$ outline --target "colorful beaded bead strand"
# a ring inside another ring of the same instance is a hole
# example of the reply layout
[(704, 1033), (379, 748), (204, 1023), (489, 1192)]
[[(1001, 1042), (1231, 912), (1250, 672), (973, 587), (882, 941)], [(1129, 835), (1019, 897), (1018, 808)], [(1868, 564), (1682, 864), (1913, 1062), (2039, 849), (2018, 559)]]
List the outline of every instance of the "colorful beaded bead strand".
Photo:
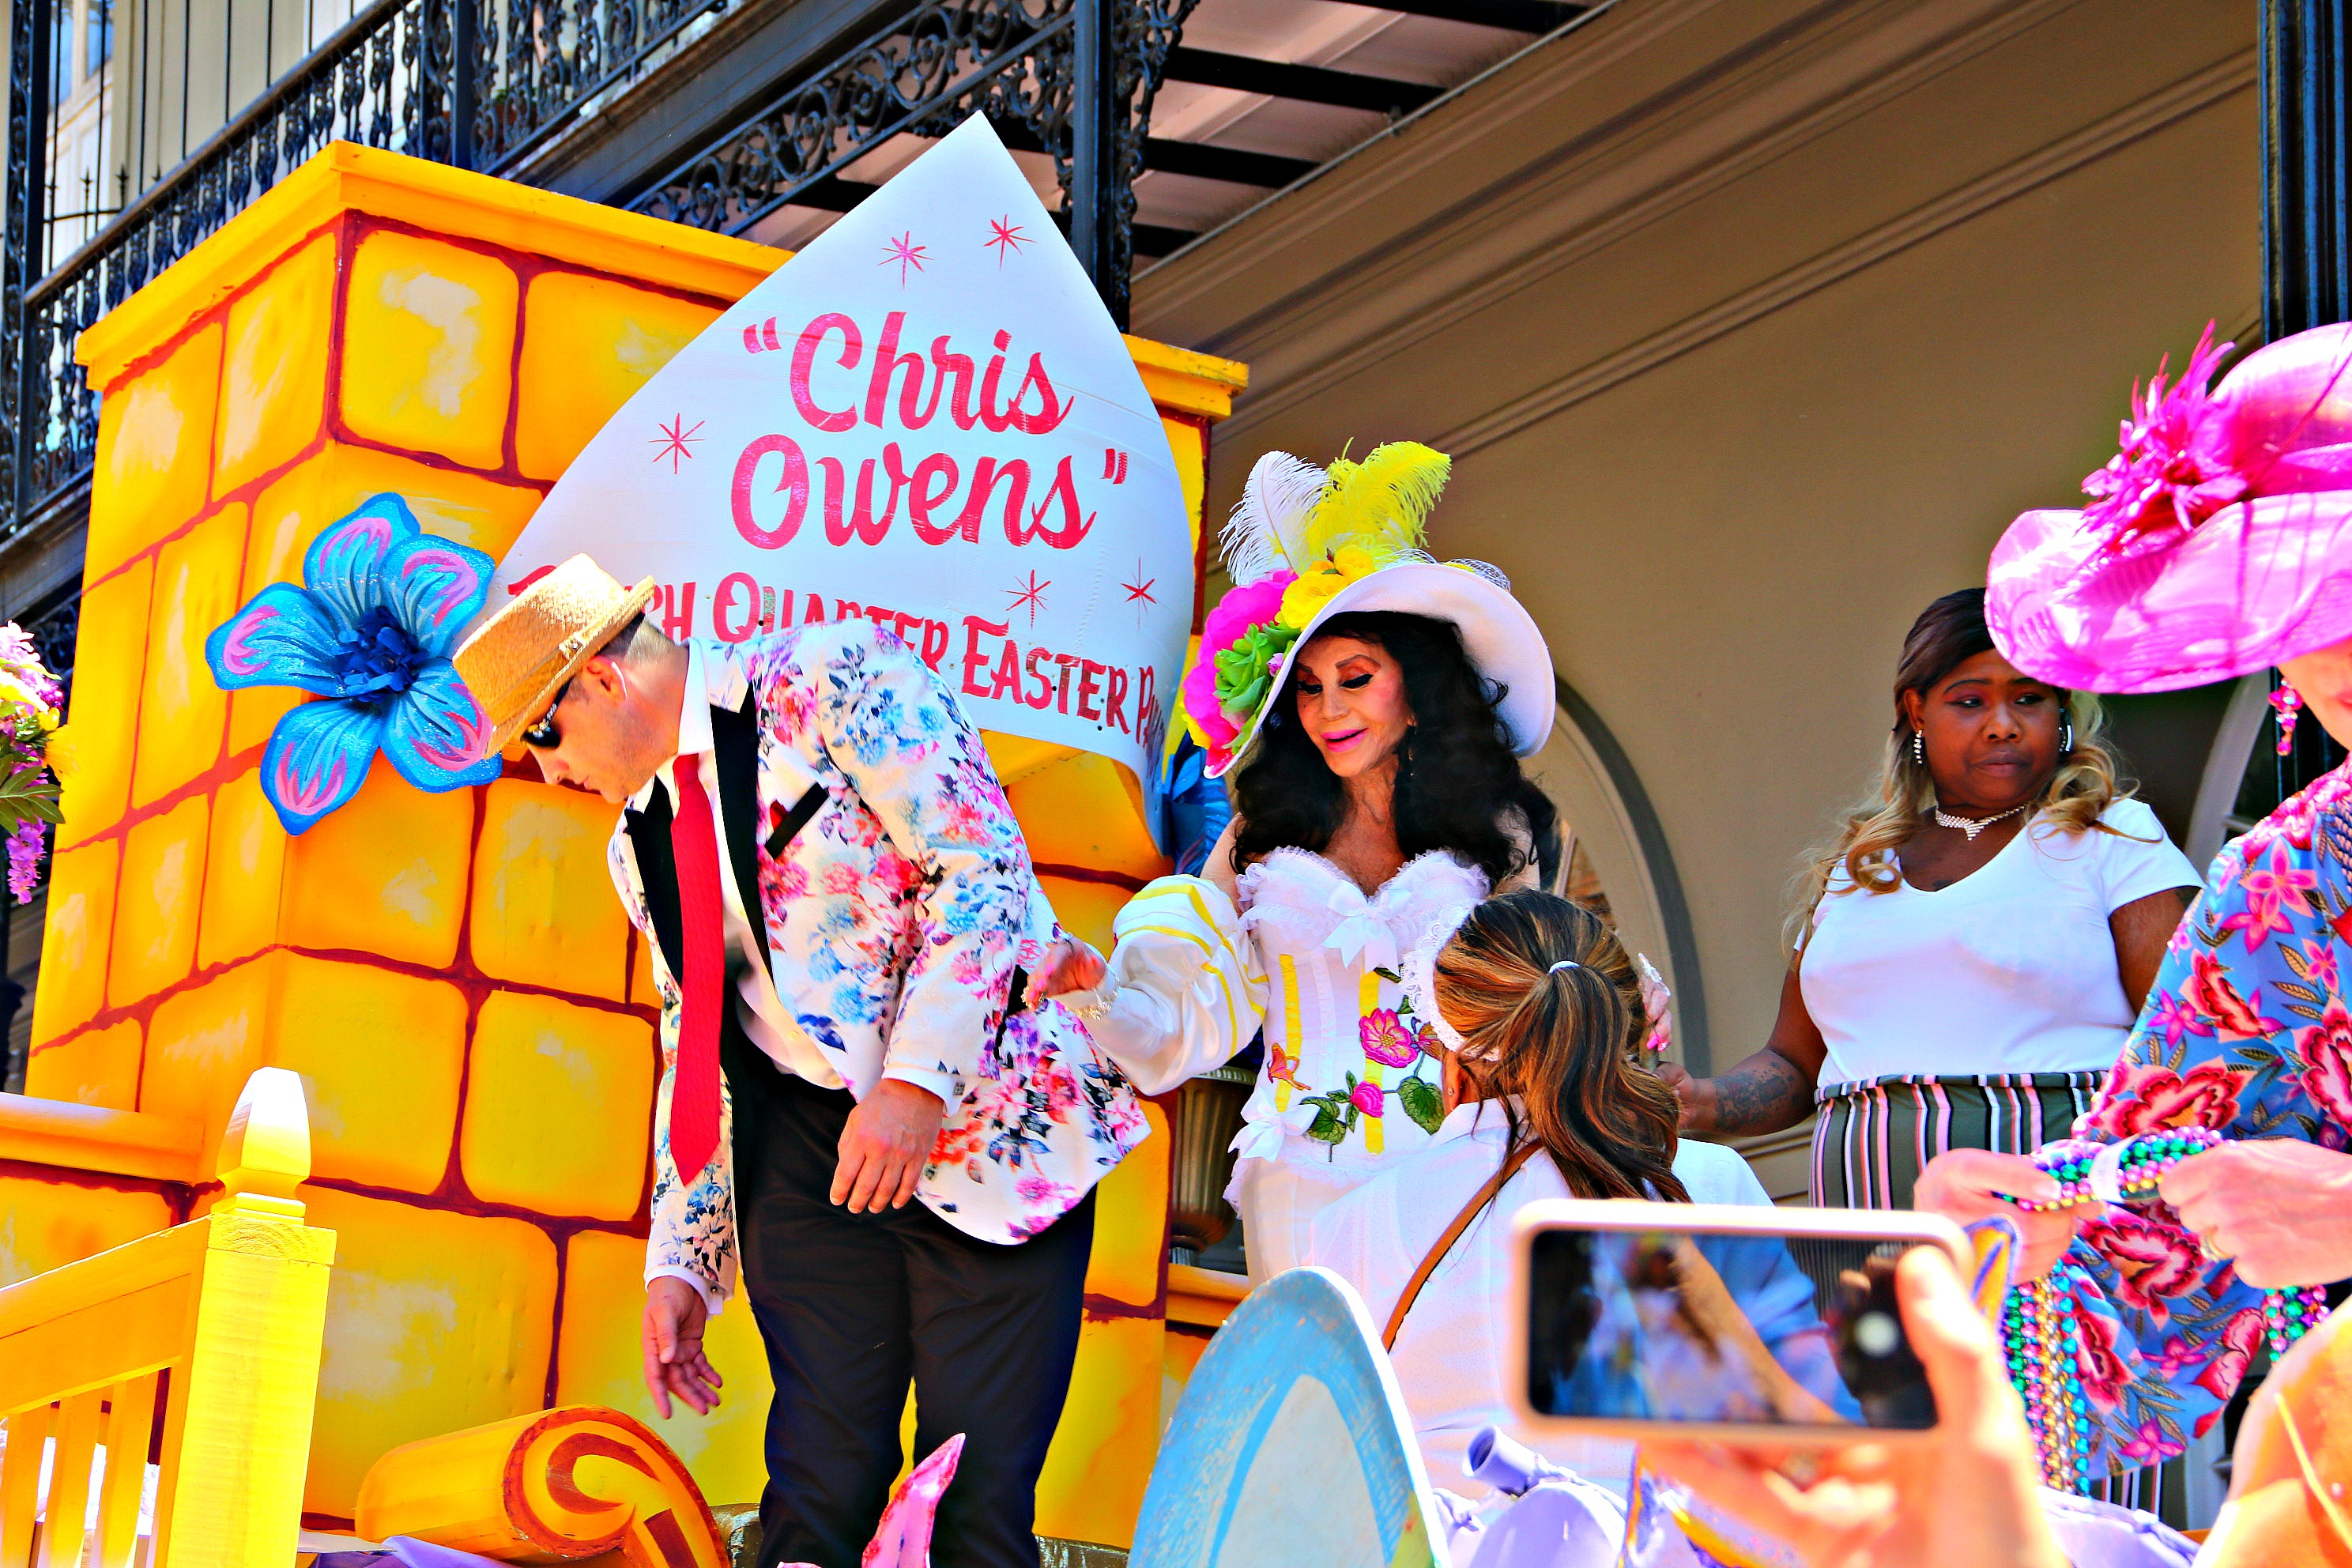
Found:
[(2081, 1491), (2087, 1471), (2091, 1446), (2089, 1411), (2077, 1373), (2079, 1338), (2074, 1293), (2082, 1270), (2062, 1261), (2046, 1279), (2012, 1289), (2004, 1304), (2001, 1330), (2011, 1378), (2022, 1396), (2044, 1479), (2054, 1490)]
[[(2155, 1194), (2164, 1174), (2175, 1165), (2223, 1142), (2220, 1133), (2205, 1127), (2188, 1127), (2137, 1135), (2113, 1146), (2116, 1184), (2123, 1201), (2138, 1201)], [(2044, 1148), (2034, 1156), (2036, 1165), (2060, 1184), (2060, 1196), (2052, 1200), (2031, 1200), (2011, 1197), (2007, 1200), (2028, 1213), (2063, 1209), (2097, 1201), (2093, 1181), (2094, 1167), (2106, 1149), (2071, 1139)]]
[(2273, 1358), (2283, 1355), (2290, 1346), (2326, 1320), (2329, 1312), (2325, 1287), (2314, 1286), (2265, 1290), (2263, 1310), (2269, 1348)]
[[(2075, 1287), (2090, 1278), (2085, 1271), (2063, 1260), (2044, 1280), (2013, 1288), (2004, 1304), (2001, 1326), (2011, 1376), (2022, 1395), (2047, 1483), (2059, 1490), (2081, 1490), (2089, 1467), (2091, 1437), (2088, 1407), (2078, 1379)], [(2050, 1200), (2008, 1199), (2027, 1212), (2060, 1210), (2102, 1201), (2102, 1185), (2113, 1194), (2111, 1201), (2141, 1205), (2157, 1200), (2163, 1177), (2172, 1167), (2224, 1142), (2222, 1135), (2210, 1128), (2187, 1127), (2140, 1134), (2108, 1146), (2071, 1140), (2048, 1145), (2034, 1155), (2034, 1163), (2059, 1184), (2059, 1196)], [(2326, 1320), (2329, 1311), (2324, 1286), (2265, 1290), (2262, 1310), (2269, 1350), (2274, 1359)], [(2096, 1168), (2104, 1163), (2111, 1172), (2103, 1183)]]

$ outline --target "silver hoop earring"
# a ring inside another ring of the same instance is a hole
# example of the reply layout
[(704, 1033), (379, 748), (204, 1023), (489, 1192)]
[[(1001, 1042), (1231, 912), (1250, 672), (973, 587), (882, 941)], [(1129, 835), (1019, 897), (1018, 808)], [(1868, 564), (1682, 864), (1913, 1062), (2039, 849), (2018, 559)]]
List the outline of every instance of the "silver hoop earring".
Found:
[(1922, 767), (1926, 765), (1923, 731), (1915, 730), (1912, 737), (1911, 749), (1915, 763)]
[(2071, 755), (2075, 749), (2074, 727), (2070, 718), (2063, 723), (2061, 739), (2061, 756)]

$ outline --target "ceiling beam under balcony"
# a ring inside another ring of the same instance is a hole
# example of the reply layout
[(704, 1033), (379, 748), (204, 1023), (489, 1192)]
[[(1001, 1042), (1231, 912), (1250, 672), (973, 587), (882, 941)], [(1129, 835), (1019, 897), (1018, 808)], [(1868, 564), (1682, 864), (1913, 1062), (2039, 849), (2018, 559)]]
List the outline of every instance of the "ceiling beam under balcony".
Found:
[(1511, 31), (1533, 34), (1546, 33), (1577, 17), (1591, 7), (1587, 5), (1568, 3), (1564, 0), (1378, 0), (1380, 8), (1421, 16), (1469, 23)]
[[(837, 213), (847, 213), (880, 187), (874, 184), (834, 176), (825, 178), (795, 194), (789, 205)], [(1194, 231), (1138, 222), (1131, 226), (1136, 252), (1151, 257), (1166, 256), (1198, 237)], [(1066, 222), (1062, 214), (1052, 214), (1058, 226)]]
[(1278, 62), (1179, 46), (1170, 52), (1165, 79), (1279, 99), (1395, 115), (1410, 112), (1439, 96), (1441, 88), (1312, 66)]
[(1142, 159), (1146, 169), (1251, 186), (1278, 189), (1288, 185), (1312, 171), (1317, 165), (1309, 160), (1231, 149), (1201, 142), (1147, 137)]

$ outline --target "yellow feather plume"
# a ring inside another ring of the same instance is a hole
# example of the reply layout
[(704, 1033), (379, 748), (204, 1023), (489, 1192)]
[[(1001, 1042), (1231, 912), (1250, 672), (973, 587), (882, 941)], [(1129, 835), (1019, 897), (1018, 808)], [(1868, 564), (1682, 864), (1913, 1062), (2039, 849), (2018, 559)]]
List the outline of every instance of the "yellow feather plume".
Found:
[(1328, 465), (1329, 489), (1307, 517), (1302, 531), (1303, 553), (1311, 560), (1327, 554), (1341, 543), (1350, 542), (1389, 560), (1422, 546), (1426, 521), (1450, 476), (1450, 457), (1417, 442), (1399, 441), (1378, 446), (1360, 462), (1341, 458)]

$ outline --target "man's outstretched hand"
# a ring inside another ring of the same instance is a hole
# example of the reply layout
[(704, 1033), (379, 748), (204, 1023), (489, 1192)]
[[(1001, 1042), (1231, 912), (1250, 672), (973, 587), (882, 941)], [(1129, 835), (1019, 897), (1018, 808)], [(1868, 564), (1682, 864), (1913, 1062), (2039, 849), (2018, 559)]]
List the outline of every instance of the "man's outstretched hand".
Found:
[(1029, 997), (1045, 999), (1073, 992), (1091, 990), (1100, 985), (1107, 973), (1107, 963), (1099, 952), (1080, 939), (1064, 935), (1048, 952), (1043, 963), (1030, 975), (1026, 988)]
[(946, 1109), (938, 1095), (901, 1080), (884, 1079), (850, 1112), (838, 1143), (839, 1162), (830, 1193), (830, 1200), (856, 1214), (903, 1207), (912, 1196), (939, 1135)]
[(703, 1297), (689, 1283), (670, 1275), (650, 1280), (642, 1323), (645, 1381), (657, 1413), (664, 1420), (671, 1417), (673, 1394), (698, 1414), (707, 1414), (719, 1404), (723, 1379), (704, 1355), (704, 1334), (708, 1313)]

